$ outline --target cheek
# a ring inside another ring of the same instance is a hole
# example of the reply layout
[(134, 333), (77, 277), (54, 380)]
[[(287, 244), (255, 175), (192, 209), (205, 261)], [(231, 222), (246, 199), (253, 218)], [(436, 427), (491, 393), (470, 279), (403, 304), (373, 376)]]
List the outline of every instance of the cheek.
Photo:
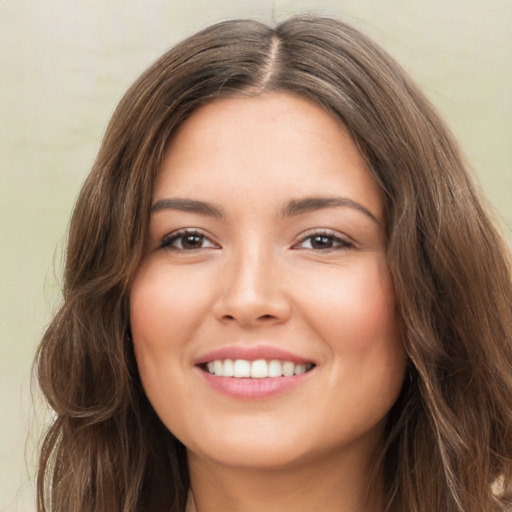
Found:
[(187, 339), (202, 318), (202, 313), (208, 309), (208, 297), (201, 282), (197, 277), (182, 269), (162, 268), (166, 265), (153, 265), (146, 268), (141, 268), (134, 281), (130, 294), (130, 319), (133, 338), (145, 346), (164, 349), (183, 340)]
[(194, 277), (182, 269), (171, 268), (163, 263), (149, 265), (141, 267), (132, 285), (130, 293), (130, 325), (139, 374), (149, 399), (157, 409), (169, 412), (166, 403), (174, 403), (177, 397), (173, 396), (174, 383), (188, 363), (190, 358), (188, 350), (192, 336), (200, 322), (204, 320), (204, 312), (209, 310), (205, 293), (201, 293), (200, 283), (195, 282)]
[[(318, 278), (305, 286), (309, 293), (305, 297), (303, 311), (324, 335), (326, 339), (331, 340), (331, 345), (337, 346), (336, 339), (346, 348), (352, 347), (357, 350), (371, 350), (381, 342), (391, 344), (400, 337), (397, 318), (394, 291), (386, 262), (369, 261), (373, 264), (361, 265), (356, 268), (336, 269), (335, 273)], [(314, 312), (314, 317), (307, 312)]]
[(194, 280), (186, 271), (173, 269), (165, 265), (152, 264), (140, 268), (130, 290), (130, 322), (135, 354), (140, 377), (147, 396), (163, 421), (169, 426), (174, 425), (176, 410), (180, 410), (187, 395), (186, 388), (187, 382), (182, 379), (183, 369), (188, 366), (190, 357), (187, 348), (198, 323), (204, 318), (204, 311), (207, 307), (204, 302), (204, 294), (198, 293), (201, 289), (194, 285)]
[[(331, 371), (333, 387), (336, 391), (334, 400), (339, 398), (341, 404), (351, 404), (355, 424), (370, 426), (383, 419), (395, 402), (402, 387), (406, 364), (406, 355), (402, 340), (400, 325), (397, 313), (393, 286), (387, 265), (384, 263), (353, 270), (340, 281), (344, 286), (330, 287), (328, 307), (324, 309), (318, 329), (331, 352)], [(335, 414), (344, 414), (346, 408), (342, 407)]]
[(393, 286), (386, 263), (373, 260), (371, 264), (338, 270), (338, 275), (323, 280), (325, 286), (311, 286), (308, 301), (304, 303), (304, 311), (309, 311), (308, 320), (330, 351), (329, 365), (331, 372), (331, 382), (342, 403), (351, 403), (354, 410), (360, 411), (362, 421), (382, 418), (395, 401), (402, 386), (406, 363), (406, 356), (402, 341), (401, 331), (397, 313)]

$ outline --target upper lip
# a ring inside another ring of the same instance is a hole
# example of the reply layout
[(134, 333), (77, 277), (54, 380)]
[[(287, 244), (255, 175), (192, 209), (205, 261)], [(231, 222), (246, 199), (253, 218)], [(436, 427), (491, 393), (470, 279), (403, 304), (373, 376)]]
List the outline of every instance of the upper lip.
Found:
[(196, 362), (197, 366), (211, 361), (218, 360), (233, 359), (231, 360), (242, 359), (252, 361), (261, 359), (270, 360), (276, 360), (289, 361), (298, 364), (302, 364), (315, 363), (311, 359), (302, 357), (292, 352), (268, 345), (254, 345), (250, 346), (246, 345), (233, 345), (220, 348), (201, 355)]

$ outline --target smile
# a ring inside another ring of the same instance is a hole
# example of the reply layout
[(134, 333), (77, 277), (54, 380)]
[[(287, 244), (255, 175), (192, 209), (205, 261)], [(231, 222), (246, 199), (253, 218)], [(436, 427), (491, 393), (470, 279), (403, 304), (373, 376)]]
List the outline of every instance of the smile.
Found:
[(292, 361), (273, 359), (271, 360), (259, 359), (251, 361), (244, 359), (216, 359), (202, 365), (202, 369), (212, 375), (219, 377), (248, 378), (259, 379), (281, 377), (290, 377), (303, 374), (315, 367), (313, 363), (295, 363)]

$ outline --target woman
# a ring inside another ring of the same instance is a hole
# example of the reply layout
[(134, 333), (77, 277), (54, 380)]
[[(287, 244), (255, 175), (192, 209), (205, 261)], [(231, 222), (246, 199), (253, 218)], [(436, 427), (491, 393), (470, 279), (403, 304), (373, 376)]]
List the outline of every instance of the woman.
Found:
[(232, 21), (213, 26), (184, 41), (159, 59), (128, 91), (112, 118), (96, 162), (76, 204), (70, 228), (62, 307), (46, 332), (38, 353), (39, 383), (56, 417), (43, 442), (39, 475), (39, 510), (258, 511), (504, 511), (510, 508), (511, 431), (512, 291), (509, 256), (476, 192), (454, 139), (423, 95), (390, 57), (356, 30), (340, 22), (322, 17), (294, 17), (273, 29), (254, 21)]

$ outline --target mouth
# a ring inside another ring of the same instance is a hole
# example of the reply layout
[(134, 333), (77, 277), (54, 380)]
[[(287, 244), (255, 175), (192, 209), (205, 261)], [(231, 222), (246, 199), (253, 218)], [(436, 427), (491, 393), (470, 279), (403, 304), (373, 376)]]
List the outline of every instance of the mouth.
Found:
[(246, 378), (253, 379), (258, 379), (286, 377), (291, 377), (309, 372), (315, 367), (315, 363), (296, 363), (292, 361), (273, 359), (269, 360), (263, 359), (252, 360), (242, 359), (215, 359), (199, 365), (202, 371), (216, 377), (230, 377), (236, 379)]
[(274, 346), (264, 344), (246, 345), (227, 345), (202, 355), (195, 363), (196, 368), (203, 377), (205, 382), (214, 390), (231, 399), (240, 400), (258, 400), (269, 399), (291, 393), (298, 387), (307, 386), (313, 372), (317, 365), (318, 361), (313, 361), (310, 357), (302, 354), (298, 351), (290, 351)]

